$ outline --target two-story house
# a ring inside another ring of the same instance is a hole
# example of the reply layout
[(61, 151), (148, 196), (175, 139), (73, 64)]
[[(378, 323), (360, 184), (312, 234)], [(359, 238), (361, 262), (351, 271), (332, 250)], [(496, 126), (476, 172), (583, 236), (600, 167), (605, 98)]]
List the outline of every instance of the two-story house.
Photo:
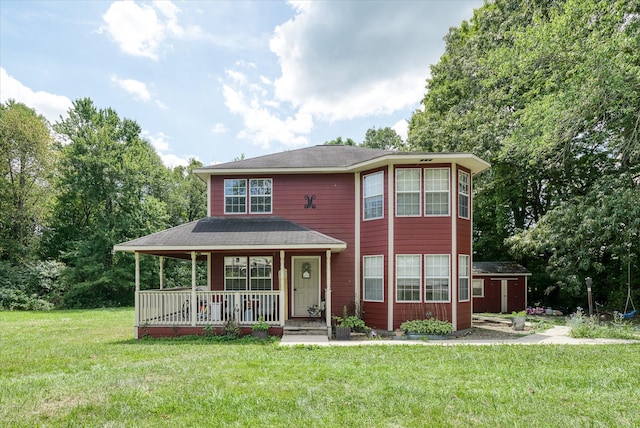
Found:
[[(472, 178), (489, 167), (488, 163), (469, 153), (421, 153), (389, 151), (349, 146), (322, 145), (199, 168), (194, 172), (207, 183), (209, 217), (117, 245), (114, 250), (135, 253), (136, 281), (135, 285), (136, 337), (144, 334), (157, 336), (200, 333), (208, 326), (218, 328), (232, 318), (248, 328), (260, 318), (272, 325), (272, 333), (281, 333), (288, 320), (320, 316), (330, 333), (332, 315), (342, 315), (345, 306), (361, 315), (369, 327), (392, 331), (407, 319), (424, 318), (426, 314), (451, 321), (456, 330), (470, 327), (472, 314), (471, 276), (472, 256)], [(162, 260), (167, 257), (188, 259), (193, 267), (190, 287), (167, 289), (163, 287)], [(160, 257), (158, 288), (141, 290), (140, 273), (141, 254)], [(207, 283), (196, 283), (197, 263), (206, 265)]]

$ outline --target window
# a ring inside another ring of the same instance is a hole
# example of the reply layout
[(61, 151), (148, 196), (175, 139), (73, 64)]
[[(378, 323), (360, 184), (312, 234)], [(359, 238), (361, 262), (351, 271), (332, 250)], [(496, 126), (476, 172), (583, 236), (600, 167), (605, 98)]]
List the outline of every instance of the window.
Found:
[(449, 301), (450, 268), (449, 255), (425, 255), (425, 301)]
[(484, 280), (482, 279), (473, 279), (472, 283), (473, 291), (472, 289), (473, 297), (484, 297)]
[(376, 173), (364, 176), (363, 183), (363, 194), (364, 216), (364, 220), (382, 218), (383, 216), (383, 179), (384, 175), (383, 172)]
[(225, 290), (230, 291), (244, 291), (249, 290), (253, 291), (264, 290), (272, 290), (272, 257), (224, 257), (225, 271)]
[(250, 179), (250, 213), (272, 213), (272, 179)]
[(421, 185), (420, 181), (421, 175), (421, 170), (419, 169), (402, 168), (396, 170), (396, 216), (420, 216), (420, 195)]
[(224, 182), (225, 206), (225, 213), (246, 213), (246, 193), (247, 179), (225, 179)]
[(458, 205), (459, 217), (467, 219), (471, 218), (470, 217), (469, 205), (470, 185), (470, 174), (463, 171), (458, 171)]
[(399, 302), (417, 302), (421, 301), (421, 255), (398, 255), (396, 258), (396, 300)]
[(384, 273), (384, 256), (365, 256), (363, 259), (364, 294), (364, 301), (371, 301), (384, 302), (383, 279)]
[(470, 301), (469, 291), (469, 263), (470, 257), (467, 255), (459, 255), (459, 263), (458, 270), (459, 268), (458, 291), (459, 301)]
[(430, 216), (444, 216), (449, 215), (449, 168), (428, 168), (424, 170), (425, 196), (425, 215)]

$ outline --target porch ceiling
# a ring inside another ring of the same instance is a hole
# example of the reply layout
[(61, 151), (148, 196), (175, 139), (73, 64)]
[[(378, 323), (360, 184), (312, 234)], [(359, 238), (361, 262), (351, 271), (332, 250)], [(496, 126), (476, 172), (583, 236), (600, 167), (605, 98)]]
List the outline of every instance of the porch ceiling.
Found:
[(173, 257), (181, 257), (181, 253), (194, 251), (201, 252), (206, 251), (245, 250), (281, 250), (304, 249), (329, 250), (333, 252), (342, 252), (346, 247), (346, 243), (342, 241), (276, 216), (257, 217), (239, 216), (226, 216), (224, 217), (208, 217), (126, 242), (115, 245), (113, 250), (128, 252), (142, 252)]

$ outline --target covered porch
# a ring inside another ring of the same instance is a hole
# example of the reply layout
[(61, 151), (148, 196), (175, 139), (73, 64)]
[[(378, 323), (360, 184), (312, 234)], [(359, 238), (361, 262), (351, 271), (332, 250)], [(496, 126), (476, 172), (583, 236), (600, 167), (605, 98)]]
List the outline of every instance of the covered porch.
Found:
[[(346, 243), (278, 217), (208, 217), (203, 219), (117, 245), (114, 250), (135, 253), (135, 338), (145, 335), (157, 336), (187, 334), (201, 334), (207, 331), (219, 332), (226, 323), (233, 321), (246, 332), (260, 320), (267, 321), (273, 334), (280, 334), (290, 316), (300, 317), (300, 305), (305, 305), (301, 293), (295, 294), (289, 272), (308, 268), (307, 260), (317, 260), (313, 274), (317, 279), (309, 301), (319, 309), (331, 307), (331, 254), (343, 251)], [(176, 258), (191, 262), (191, 287), (164, 288), (164, 258)], [(141, 284), (140, 275), (141, 254), (159, 257), (159, 282), (150, 289), (147, 284)], [(198, 283), (196, 273), (197, 263), (205, 261), (207, 270), (206, 283)], [(309, 317), (321, 315), (329, 335), (331, 327), (330, 310), (308, 314)], [(230, 266), (228, 260), (245, 260), (239, 267)], [(261, 272), (257, 280), (250, 277), (254, 270)]]

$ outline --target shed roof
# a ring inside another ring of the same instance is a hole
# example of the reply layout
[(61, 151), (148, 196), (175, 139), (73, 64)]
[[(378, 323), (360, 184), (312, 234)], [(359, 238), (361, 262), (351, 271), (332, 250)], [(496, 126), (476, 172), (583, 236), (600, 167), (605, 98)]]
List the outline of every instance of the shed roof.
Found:
[(531, 272), (521, 265), (512, 261), (507, 261), (505, 262), (473, 262), (472, 269), (472, 273), (476, 275), (488, 274), (493, 275), (522, 275), (527, 276), (531, 275)]
[(176, 251), (202, 251), (256, 249), (268, 250), (283, 249), (329, 249), (335, 252), (340, 252), (346, 248), (346, 243), (342, 241), (276, 216), (254, 217), (227, 216), (225, 217), (208, 217), (119, 244), (114, 247), (115, 251), (158, 253)]

